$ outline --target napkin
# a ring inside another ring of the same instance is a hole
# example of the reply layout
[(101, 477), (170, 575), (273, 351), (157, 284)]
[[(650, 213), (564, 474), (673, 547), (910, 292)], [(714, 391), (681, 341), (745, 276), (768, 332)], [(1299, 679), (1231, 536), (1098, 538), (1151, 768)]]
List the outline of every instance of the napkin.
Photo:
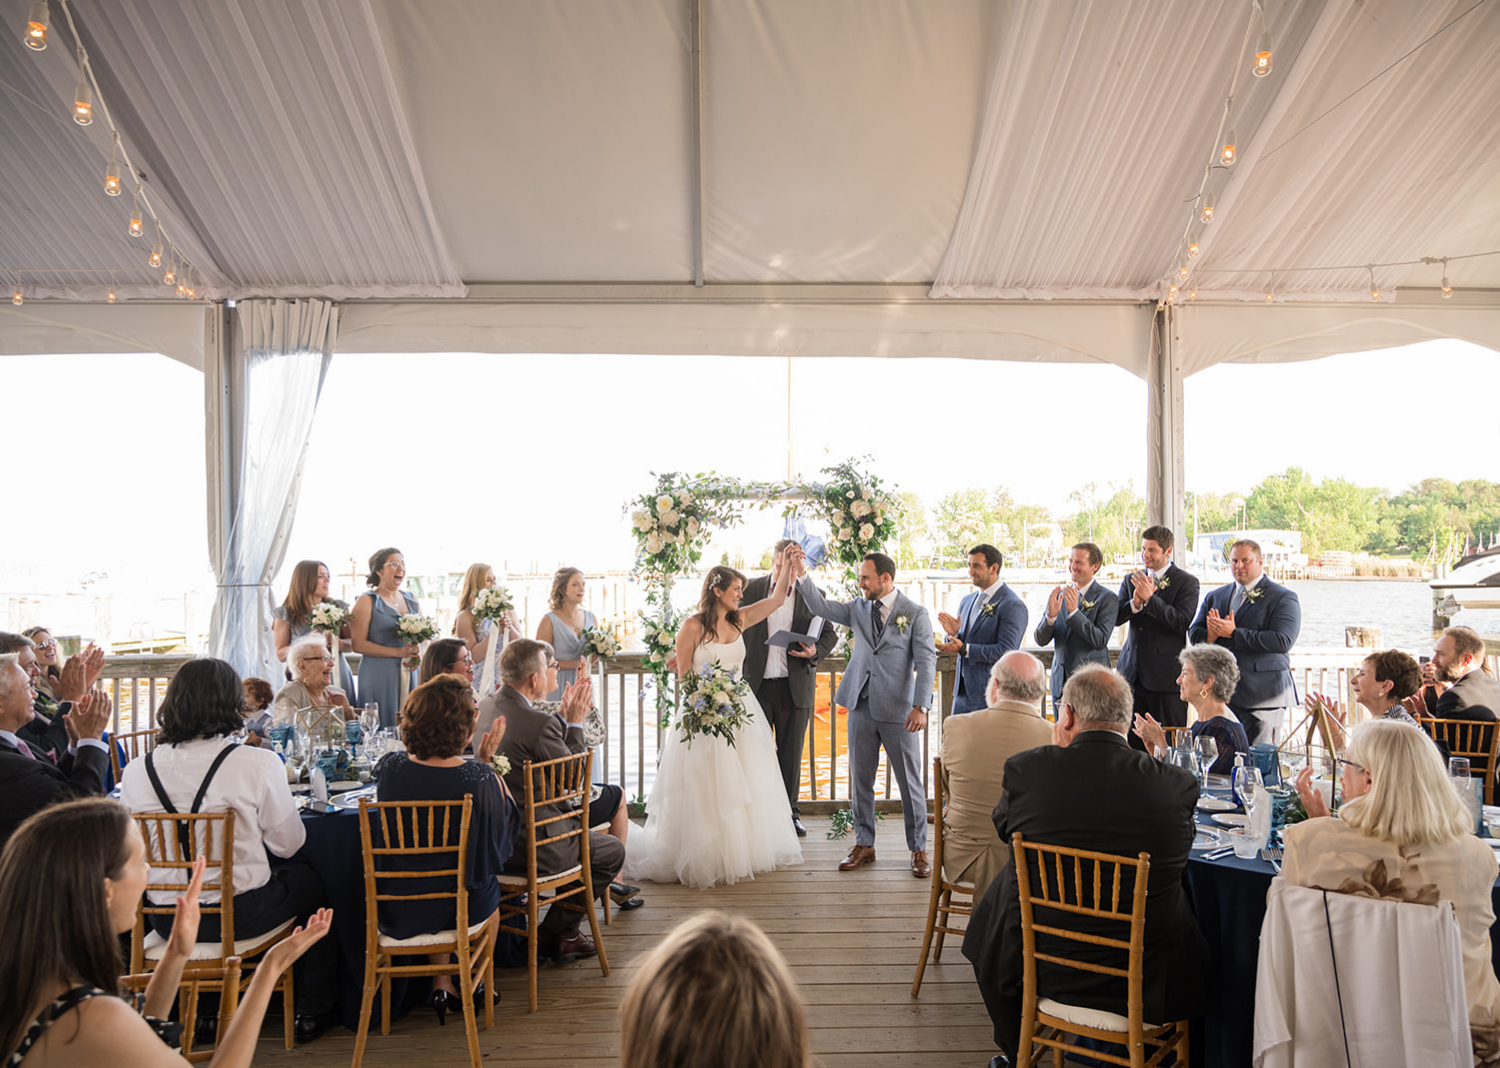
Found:
[(1255, 786), (1253, 792), (1250, 815), (1249, 833), (1259, 844), (1260, 848), (1265, 848), (1270, 834), (1273, 804), (1268, 791), (1262, 786)]
[(313, 798), (320, 802), (327, 803), (329, 797), (327, 779), (321, 768), (314, 765), (310, 774), (310, 791)]

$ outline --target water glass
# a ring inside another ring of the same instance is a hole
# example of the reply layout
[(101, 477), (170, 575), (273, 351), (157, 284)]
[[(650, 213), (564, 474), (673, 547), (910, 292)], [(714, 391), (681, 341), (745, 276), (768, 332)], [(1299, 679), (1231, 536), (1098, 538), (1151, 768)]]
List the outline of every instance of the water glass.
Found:
[(1247, 765), (1235, 767), (1232, 778), (1232, 787), (1235, 799), (1249, 815), (1256, 787), (1264, 787), (1263, 779), (1259, 768)]
[(1458, 778), (1468, 778), (1471, 774), (1470, 758), (1454, 756), (1449, 758), (1449, 773), (1451, 777)]
[(1214, 739), (1206, 735), (1201, 735), (1193, 741), (1200, 760), (1204, 767), (1207, 775), (1207, 769), (1211, 768), (1218, 757), (1218, 748)]

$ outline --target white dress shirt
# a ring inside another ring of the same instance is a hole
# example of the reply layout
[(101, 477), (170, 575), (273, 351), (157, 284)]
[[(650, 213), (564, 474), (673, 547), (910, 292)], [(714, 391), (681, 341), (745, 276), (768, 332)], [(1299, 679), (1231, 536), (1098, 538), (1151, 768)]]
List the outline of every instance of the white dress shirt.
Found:
[[(1151, 572), (1157, 581), (1159, 587), (1161, 581), (1172, 564), (1170, 562), (1159, 570)], [(1137, 613), (1143, 610), (1144, 604), (1137, 605), (1133, 595), (1130, 601), (1131, 611)]]
[[(794, 607), (795, 585), (783, 602), (766, 620), (767, 636), (773, 636), (781, 630), (791, 630)], [(783, 646), (770, 645), (766, 647), (767, 657), (762, 679), (787, 678), (789, 674), (787, 649)], [(767, 596), (774, 592), (774, 586)]]
[[(223, 762), (209, 786), (199, 811), (209, 813), (236, 810), (233, 867), (234, 890), (237, 895), (264, 885), (271, 879), (266, 850), (282, 858), (292, 856), (305, 843), (306, 833), (296, 807), (281, 759), (270, 749), (239, 745)], [(211, 764), (229, 740), (220, 737), (159, 746), (153, 752), (153, 765), (174, 808), (186, 814)], [(121, 778), (121, 802), (134, 813), (166, 812), (150, 780), (143, 757), (130, 761)], [(187, 884), (189, 873), (184, 869), (151, 869), (151, 882)], [(176, 899), (172, 892), (149, 891), (153, 904), (168, 905)], [(203, 902), (219, 901), (218, 891), (202, 891)]]
[[(975, 615), (973, 617), (976, 621), (979, 617), (978, 613), (982, 608), (1004, 584), (1004, 580), (998, 578), (992, 585), (980, 591), (978, 600), (974, 608)], [(967, 659), (969, 651), (969, 646), (966, 641), (961, 652)]]

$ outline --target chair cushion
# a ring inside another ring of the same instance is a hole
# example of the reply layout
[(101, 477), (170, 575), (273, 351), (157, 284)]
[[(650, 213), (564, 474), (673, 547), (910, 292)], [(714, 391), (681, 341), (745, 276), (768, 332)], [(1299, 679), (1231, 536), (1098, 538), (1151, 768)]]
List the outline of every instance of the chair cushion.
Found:
[[(1039, 998), (1038, 1003), (1038, 1011), (1070, 1023), (1102, 1030), (1128, 1032), (1129, 1022), (1126, 1016), (1086, 1007), (1065, 1004), (1048, 998)], [(1144, 1023), (1143, 1026), (1146, 1031), (1157, 1029), (1159, 1025)]]
[[(498, 877), (499, 883), (503, 886), (527, 887), (529, 881), (528, 876), (524, 874), (501, 873)], [(561, 878), (580, 874), (582, 869), (580, 864), (560, 872), (554, 873), (538, 873), (538, 881), (549, 882)]]
[[(410, 948), (444, 944), (456, 942), (458, 935), (456, 928), (445, 931), (415, 935), (404, 939), (395, 939), (382, 933), (378, 937), (378, 944), (385, 948)], [(466, 935), (471, 939), (485, 927), (487, 919), (470, 926)]]
[[(255, 955), (288, 933), (295, 924), (295, 920), (289, 919), (272, 930), (261, 935), (234, 941), (232, 955), (243, 957)], [(151, 929), (145, 936), (143, 943), (144, 957), (149, 960), (159, 961), (163, 958), (168, 939)], [(189, 961), (220, 960), (223, 953), (220, 941), (197, 943), (189, 956)]]

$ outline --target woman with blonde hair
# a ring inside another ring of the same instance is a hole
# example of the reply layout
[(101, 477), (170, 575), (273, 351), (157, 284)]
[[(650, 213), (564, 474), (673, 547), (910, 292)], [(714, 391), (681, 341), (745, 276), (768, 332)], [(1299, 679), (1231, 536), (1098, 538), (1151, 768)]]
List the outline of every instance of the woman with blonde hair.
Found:
[(549, 594), (550, 611), (537, 626), (536, 639), (551, 645), (558, 660), (558, 689), (546, 695), (545, 700), (559, 701), (567, 686), (576, 681), (580, 671), (588, 672), (589, 659), (584, 655), (585, 633), (597, 624), (595, 615), (582, 607), (586, 589), (586, 582), (582, 571), (575, 567), (562, 567), (555, 573)]
[[(490, 654), (494, 632), (494, 621), (490, 619), (475, 619), (472, 609), (475, 599), (481, 590), (496, 588), (497, 580), (494, 570), (487, 563), (474, 563), (467, 569), (460, 591), (458, 610), (453, 629), (454, 635), (463, 640), (474, 664), (479, 667), (475, 675), (482, 673), (482, 666)], [(525, 637), (516, 624), (513, 612), (507, 611), (502, 619), (505, 625), (501, 646), (507, 641)], [(498, 689), (498, 676), (491, 689)]]
[(1490, 1049), (1500, 1037), (1500, 989), (1491, 960), (1490, 928), (1495, 919), (1491, 896), (1498, 866), (1492, 848), (1475, 836), (1470, 812), (1451, 784), (1437, 747), (1418, 727), (1384, 717), (1355, 726), (1340, 762), (1344, 802), (1337, 816), (1331, 816), (1321, 794), (1311, 786), (1312, 768), (1304, 769), (1296, 779), (1297, 791), (1311, 819), (1284, 829), (1285, 852), (1281, 878), (1295, 885), (1381, 897), (1391, 896), (1399, 879), (1401, 900), (1432, 904), (1440, 900), (1453, 901), (1460, 931), (1471, 1032)]
[(718, 911), (699, 914), (673, 930), (646, 959), (628, 989), (621, 1006), (621, 1068), (696, 1068), (704, 1064), (720, 1068), (804, 1068), (810, 1061), (804, 1008), (787, 964), (766, 935), (750, 920)]
[[(273, 608), (273, 635), (278, 659), (285, 662), (292, 642), (314, 633), (308, 623), (308, 617), (313, 608), (322, 603), (329, 603), (347, 610), (348, 604), (330, 596), (331, 574), (325, 563), (314, 560), (298, 561), (293, 570), (286, 598), (282, 605)], [(347, 661), (342, 661), (339, 685), (352, 702), (356, 694), (354, 677)], [(341, 630), (338, 639), (341, 652), (352, 652), (352, 641), (347, 623)], [(332, 646), (325, 636), (325, 642), (333, 652)], [(288, 678), (293, 677), (288, 669)]]

